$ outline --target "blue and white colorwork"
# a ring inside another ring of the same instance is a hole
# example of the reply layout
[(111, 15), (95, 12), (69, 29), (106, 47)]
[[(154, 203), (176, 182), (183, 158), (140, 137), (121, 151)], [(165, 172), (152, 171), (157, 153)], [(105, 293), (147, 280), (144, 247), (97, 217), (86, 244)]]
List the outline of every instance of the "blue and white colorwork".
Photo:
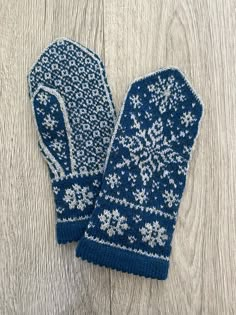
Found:
[(174, 231), (180, 200), (184, 190), (191, 151), (198, 133), (198, 127), (203, 108), (200, 101), (181, 72), (176, 69), (170, 68), (161, 70), (133, 83), (129, 90), (119, 118), (111, 144), (102, 186), (93, 214), (86, 231), (77, 248), (77, 256), (99, 265), (134, 274), (163, 280), (167, 278), (172, 236)]
[(68, 39), (59, 39), (52, 43), (43, 53), (31, 69), (28, 79), (34, 114), (39, 136), (39, 145), (49, 167), (55, 199), (57, 216), (57, 239), (59, 243), (79, 240), (83, 234), (94, 207), (95, 200), (100, 190), (101, 183), (107, 151), (114, 127), (115, 115), (114, 108), (103, 65), (99, 57), (86, 48)]

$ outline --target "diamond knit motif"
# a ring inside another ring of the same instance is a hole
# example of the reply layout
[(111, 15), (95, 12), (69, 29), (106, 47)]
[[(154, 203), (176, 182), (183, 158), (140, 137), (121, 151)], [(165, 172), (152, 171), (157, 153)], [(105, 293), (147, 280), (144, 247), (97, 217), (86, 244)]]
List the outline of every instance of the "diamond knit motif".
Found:
[(97, 55), (83, 46), (68, 39), (58, 39), (47, 47), (32, 68), (28, 77), (29, 87), (39, 138), (39, 146), (48, 165), (52, 182), (57, 214), (57, 238), (59, 243), (80, 239), (93, 209), (95, 200), (100, 189), (106, 154), (113, 130), (115, 118), (114, 108), (103, 64)]
[[(170, 68), (158, 71), (133, 83), (128, 92), (116, 126), (106, 163), (106, 167), (102, 187), (88, 228), (77, 248), (77, 255), (92, 262), (119, 270), (157, 279), (166, 279), (168, 272), (171, 243), (177, 217), (178, 209), (185, 185), (187, 172), (193, 146), (198, 133), (198, 127), (202, 112), (202, 103), (182, 73), (177, 69)], [(126, 228), (121, 229), (120, 233), (106, 233), (111, 224), (109, 220), (105, 218), (104, 208), (108, 218), (115, 212), (117, 218), (121, 218)], [(101, 225), (101, 218), (104, 219), (106, 225)]]

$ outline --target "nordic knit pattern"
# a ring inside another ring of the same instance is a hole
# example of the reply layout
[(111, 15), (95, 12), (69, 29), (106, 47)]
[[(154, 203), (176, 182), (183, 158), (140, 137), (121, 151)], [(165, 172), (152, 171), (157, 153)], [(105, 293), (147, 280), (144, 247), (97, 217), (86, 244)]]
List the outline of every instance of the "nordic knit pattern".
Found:
[(88, 49), (68, 39), (59, 39), (49, 45), (39, 58), (32, 68), (28, 78), (35, 120), (39, 136), (39, 145), (43, 155), (49, 167), (56, 207), (57, 217), (57, 239), (59, 243), (65, 243), (69, 241), (77, 241), (82, 236), (94, 206), (95, 199), (99, 193), (106, 155), (114, 126), (115, 112), (103, 65), (99, 57)]
[(163, 280), (167, 278), (171, 248), (171, 242), (181, 198), (185, 186), (187, 171), (193, 145), (198, 132), (198, 127), (202, 112), (202, 104), (179, 69), (170, 68), (161, 70), (135, 82), (130, 87), (117, 123), (106, 163), (106, 167), (102, 187), (93, 214), (86, 231), (77, 248), (77, 255), (90, 262), (122, 271), (139, 275)]

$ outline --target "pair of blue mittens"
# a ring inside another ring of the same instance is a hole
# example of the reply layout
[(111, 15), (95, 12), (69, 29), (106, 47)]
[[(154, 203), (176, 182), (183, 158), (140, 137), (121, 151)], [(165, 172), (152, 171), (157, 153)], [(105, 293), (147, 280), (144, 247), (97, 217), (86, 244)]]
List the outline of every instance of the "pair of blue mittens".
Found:
[(171, 242), (176, 222), (179, 205), (184, 190), (191, 152), (195, 142), (203, 109), (201, 102), (182, 73), (176, 68), (162, 69), (132, 83), (128, 91), (117, 122), (114, 107), (103, 64), (96, 54), (76, 42), (63, 38), (55, 41), (47, 47), (33, 66), (28, 77), (29, 88), (39, 140), (39, 147), (48, 165), (56, 207), (56, 232), (58, 244), (80, 240), (76, 250), (76, 255), (87, 261), (114, 269), (142, 276), (163, 280), (167, 278), (171, 248)]

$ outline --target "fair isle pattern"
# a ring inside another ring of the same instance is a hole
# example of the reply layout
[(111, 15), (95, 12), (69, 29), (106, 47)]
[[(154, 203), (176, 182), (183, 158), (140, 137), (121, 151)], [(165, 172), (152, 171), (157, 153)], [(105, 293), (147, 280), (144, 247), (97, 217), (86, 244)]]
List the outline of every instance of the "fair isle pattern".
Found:
[[(31, 70), (29, 77), (29, 85), (31, 98), (40, 85), (43, 85), (55, 89), (61, 96), (64, 99), (69, 122), (72, 130), (71, 135), (71, 148), (74, 159), (76, 174), (95, 174), (103, 169), (106, 152), (114, 126), (114, 108), (106, 78), (104, 68), (102, 63), (98, 56), (86, 48), (68, 39), (59, 39), (54, 42), (45, 50)], [(42, 136), (43, 139), (47, 139), (49, 133), (55, 125), (53, 116), (44, 117), (46, 130)], [(47, 102), (47, 93), (39, 93), (39, 102), (42, 106), (46, 106)], [(91, 163), (87, 162), (91, 160)]]
[[(135, 82), (130, 87), (117, 123), (107, 158), (103, 184), (90, 222), (85, 235), (77, 249), (77, 255), (90, 261), (116, 269), (150, 277), (166, 279), (169, 265), (159, 261), (167, 261), (171, 251), (171, 241), (174, 230), (179, 206), (185, 185), (187, 172), (192, 149), (198, 132), (198, 127), (202, 114), (202, 104), (184, 76), (178, 69), (170, 68), (161, 70)], [(147, 268), (148, 262), (144, 256), (155, 257), (158, 271), (153, 270), (150, 272), (135, 263), (138, 251), (142, 251), (142, 262)], [(109, 256), (109, 252), (113, 258), (107, 259), (97, 257), (102, 249)], [(88, 253), (85, 249), (89, 242), (95, 254)], [(122, 255), (128, 259), (127, 265), (120, 262)], [(123, 252), (116, 253), (115, 248), (123, 249)], [(106, 243), (106, 249), (98, 247)], [(130, 252), (129, 256), (126, 251)]]
[[(51, 177), (56, 206), (57, 220), (58, 224), (63, 222), (63, 229), (71, 228), (64, 222), (73, 223), (75, 239), (70, 239), (70, 231), (66, 231), (67, 236), (60, 237), (58, 228), (57, 238), (59, 243), (79, 239), (83, 232), (87, 221), (94, 207), (94, 203), (100, 189), (106, 154), (114, 126), (115, 114), (110, 92), (107, 82), (104, 67), (99, 57), (88, 49), (68, 39), (58, 39), (47, 47), (32, 68), (28, 77), (30, 94), (34, 111), (34, 116), (38, 131), (40, 149), (48, 165)], [(83, 231), (79, 225), (77, 234), (75, 231), (75, 222), (83, 222)]]

